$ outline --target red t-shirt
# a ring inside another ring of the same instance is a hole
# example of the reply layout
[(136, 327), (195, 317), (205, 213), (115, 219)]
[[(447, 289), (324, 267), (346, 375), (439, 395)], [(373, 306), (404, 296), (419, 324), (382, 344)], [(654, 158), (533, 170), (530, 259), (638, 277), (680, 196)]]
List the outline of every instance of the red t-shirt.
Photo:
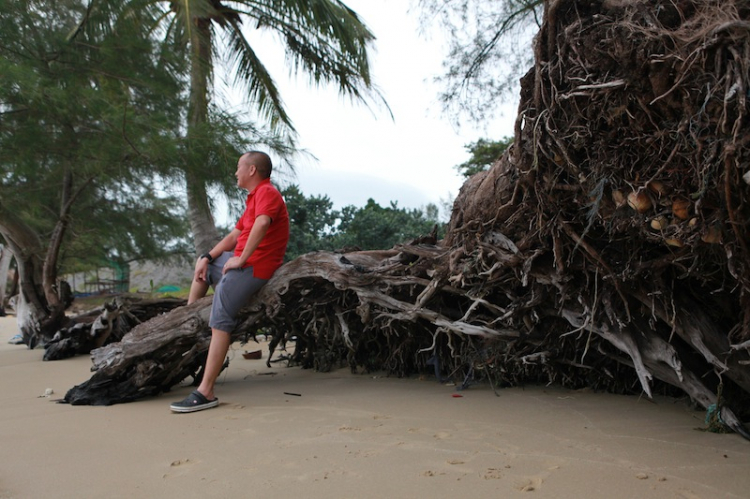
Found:
[(245, 211), (236, 224), (235, 228), (241, 231), (238, 237), (234, 253), (235, 256), (241, 256), (253, 225), (257, 217), (264, 214), (271, 218), (271, 225), (259, 245), (251, 255), (243, 267), (253, 266), (253, 276), (262, 279), (270, 279), (275, 271), (282, 265), (289, 237), (289, 217), (285, 203), (279, 191), (271, 184), (270, 179), (264, 179), (247, 197)]

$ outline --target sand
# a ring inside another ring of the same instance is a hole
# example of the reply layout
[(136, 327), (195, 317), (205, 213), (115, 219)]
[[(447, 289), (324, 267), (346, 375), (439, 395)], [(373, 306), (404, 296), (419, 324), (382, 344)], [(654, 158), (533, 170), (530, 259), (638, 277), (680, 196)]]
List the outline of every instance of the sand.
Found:
[(132, 403), (103, 407), (73, 406), (54, 402), (70, 388), (90, 378), (90, 360), (87, 355), (56, 362), (42, 362), (43, 352), (6, 343), (16, 331), (15, 317), (0, 318), (0, 392), (3, 396), (0, 412), (0, 498), (114, 498), (153, 497), (373, 498), (522, 497), (553, 498), (685, 498), (750, 497), (750, 443), (738, 436), (698, 431), (705, 413), (688, 409), (686, 402), (665, 398), (652, 402), (638, 397), (610, 395), (540, 386), (500, 390), (497, 397), (489, 386), (473, 386), (459, 393), (454, 386), (438, 384), (432, 377), (401, 379), (378, 375), (351, 375), (346, 369), (322, 374), (276, 363), (269, 370), (263, 360), (245, 360), (240, 353), (266, 346), (233, 344), (231, 364), (219, 380), (220, 407), (194, 414), (171, 414), (168, 403), (183, 398), (192, 388), (177, 386), (170, 393)]

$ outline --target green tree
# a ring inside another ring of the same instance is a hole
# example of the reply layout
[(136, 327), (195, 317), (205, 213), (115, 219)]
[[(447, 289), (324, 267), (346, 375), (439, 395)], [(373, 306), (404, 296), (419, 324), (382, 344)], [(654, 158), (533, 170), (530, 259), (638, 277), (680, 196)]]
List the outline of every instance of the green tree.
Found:
[(180, 123), (179, 83), (173, 77), (181, 62), (164, 51), (157, 52), (145, 34), (138, 18), (122, 19), (99, 37), (85, 31), (69, 39), (87, 8), (79, 1), (2, 2), (0, 21), (0, 233), (15, 256), (20, 278), (20, 303), (19, 326), (29, 344), (54, 334), (65, 313), (56, 288), (65, 240), (70, 243), (70, 255), (78, 259), (121, 258), (160, 244), (169, 245), (186, 233), (176, 198), (154, 191), (177, 165), (174, 159)]
[(356, 247), (363, 249), (388, 249), (396, 245), (430, 234), (436, 224), (440, 227), (438, 206), (429, 203), (424, 209), (402, 209), (394, 202), (388, 207), (383, 208), (371, 198), (363, 208), (349, 205), (340, 210), (333, 210), (333, 205), (328, 196), (305, 196), (295, 184), (281, 190), (287, 204), (290, 218), (290, 238), (285, 259), (290, 260), (304, 254), (321, 250), (332, 251)]
[(472, 155), (469, 160), (455, 167), (458, 172), (466, 178), (482, 171), (488, 170), (491, 165), (498, 160), (513, 141), (513, 137), (505, 137), (498, 141), (492, 141), (488, 139), (480, 139), (465, 146), (466, 150)]
[[(294, 148), (294, 129), (272, 77), (258, 56), (245, 30), (251, 29), (274, 32), (283, 43), (293, 71), (304, 70), (314, 84), (334, 82), (343, 94), (359, 99), (365, 98), (362, 92), (372, 90), (367, 49), (374, 37), (355, 13), (339, 0), (239, 0), (228, 2), (217, 0), (188, 0), (180, 2), (161, 0), (131, 0), (126, 3), (128, 12), (147, 14), (152, 32), (162, 34), (164, 43), (187, 50), (190, 66), (189, 103), (187, 117), (187, 146), (184, 159), (188, 212), (197, 252), (207, 251), (220, 237), (211, 214), (207, 185), (225, 182), (232, 174), (212, 164), (210, 151), (206, 149), (203, 138), (207, 132), (215, 54), (222, 53), (224, 59), (231, 62), (236, 84), (243, 88), (248, 100), (290, 149)], [(121, 2), (109, 0), (91, 0), (90, 10), (108, 11)], [(224, 37), (222, 41), (216, 40), (220, 32)], [(233, 169), (236, 158), (229, 162)]]
[(290, 238), (286, 254), (286, 260), (291, 260), (303, 254), (319, 250), (333, 250), (332, 242), (336, 229), (338, 212), (332, 209), (333, 204), (327, 196), (305, 196), (295, 184), (281, 190), (287, 204), (290, 218)]
[(367, 250), (380, 249), (387, 249), (421, 236), (428, 236), (436, 225), (440, 225), (437, 219), (438, 211), (437, 206), (429, 205), (425, 210), (415, 209), (403, 209), (398, 207), (396, 202), (391, 202), (390, 207), (382, 207), (371, 198), (363, 208), (357, 208), (351, 205), (343, 208), (341, 212), (336, 234), (332, 240), (334, 248), (347, 248), (356, 247)]
[(540, 28), (544, 4), (543, 0), (419, 0), (424, 25), (436, 21), (440, 24), (441, 32), (448, 34), (449, 51), (444, 63), (444, 74), (436, 79), (445, 87), (441, 95), (444, 108), (457, 120), (465, 115), (477, 123), (484, 122), (494, 114), (498, 104), (516, 93), (519, 78), (533, 65), (532, 35)]

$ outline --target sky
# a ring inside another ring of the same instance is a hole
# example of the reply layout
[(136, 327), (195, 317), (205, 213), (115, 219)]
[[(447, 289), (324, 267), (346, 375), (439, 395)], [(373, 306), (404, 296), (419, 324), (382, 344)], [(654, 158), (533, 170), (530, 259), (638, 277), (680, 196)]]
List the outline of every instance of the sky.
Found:
[(337, 209), (347, 205), (364, 206), (370, 197), (383, 207), (395, 201), (400, 208), (421, 208), (431, 202), (440, 206), (457, 195), (463, 181), (455, 167), (470, 158), (465, 146), (483, 137), (498, 139), (512, 134), (517, 101), (503, 106), (496, 119), (479, 127), (464, 122), (458, 130), (451, 123), (450, 117), (443, 113), (438, 97), (441, 88), (432, 80), (440, 74), (447, 45), (440, 39), (441, 33), (434, 27), (422, 35), (417, 12), (409, 12), (409, 0), (345, 0), (376, 36), (370, 61), (373, 80), (388, 104), (393, 116), (377, 100), (370, 103), (370, 108), (339, 95), (333, 85), (326, 88), (311, 88), (306, 76), (300, 73), (296, 78), (289, 78), (282, 49), (269, 46), (268, 54), (260, 54), (280, 88), (283, 100), (298, 132), (300, 145), (317, 159), (303, 159), (296, 163), (296, 183), (305, 195), (327, 195)]

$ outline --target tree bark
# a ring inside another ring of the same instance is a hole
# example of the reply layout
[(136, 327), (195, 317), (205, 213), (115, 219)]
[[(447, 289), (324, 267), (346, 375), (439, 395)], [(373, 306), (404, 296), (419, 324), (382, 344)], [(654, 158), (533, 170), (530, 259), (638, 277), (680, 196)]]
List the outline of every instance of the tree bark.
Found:
[(19, 291), (16, 306), (16, 316), (19, 330), (25, 343), (32, 349), (41, 341), (51, 338), (63, 323), (64, 311), (60, 310), (53, 317), (48, 309), (43, 285), (43, 261), (44, 249), (36, 233), (0, 201), (0, 231), (14, 255), (19, 276)]
[(66, 291), (58, 282), (57, 275), (59, 254), (65, 234), (69, 225), (69, 216), (71, 208), (76, 199), (90, 183), (91, 179), (85, 181), (75, 188), (73, 173), (67, 169), (62, 180), (59, 216), (46, 248), (35, 231), (15, 214), (12, 209), (6, 206), (0, 200), (0, 232), (6, 240), (16, 259), (19, 278), (19, 296), (16, 307), (18, 325), (24, 341), (30, 348), (50, 340), (58, 330), (69, 322), (65, 316), (65, 310), (69, 304), (63, 297)]
[(43, 357), (45, 361), (65, 359), (80, 354), (89, 354), (93, 350), (108, 344), (121, 341), (126, 333), (139, 324), (145, 322), (158, 315), (165, 314), (178, 307), (185, 305), (186, 300), (173, 298), (141, 299), (126, 295), (118, 295), (101, 307), (77, 316), (71, 317), (68, 325), (58, 331), (50, 341), (45, 344), (45, 353)]
[(201, 145), (203, 141), (201, 136), (202, 130), (207, 124), (208, 116), (209, 83), (211, 74), (212, 38), (210, 27), (211, 19), (192, 18), (190, 45), (191, 54), (189, 103), (188, 116), (188, 158), (189, 164), (185, 171), (188, 211), (189, 220), (194, 240), (196, 254), (201, 254), (210, 250), (221, 238), (212, 216), (205, 184), (205, 175), (200, 175), (200, 171), (205, 170), (208, 164), (208, 158)]
[(0, 245), (0, 310), (4, 310), (5, 305), (6, 305), (8, 277), (10, 266), (13, 256), (9, 248), (4, 245)]

